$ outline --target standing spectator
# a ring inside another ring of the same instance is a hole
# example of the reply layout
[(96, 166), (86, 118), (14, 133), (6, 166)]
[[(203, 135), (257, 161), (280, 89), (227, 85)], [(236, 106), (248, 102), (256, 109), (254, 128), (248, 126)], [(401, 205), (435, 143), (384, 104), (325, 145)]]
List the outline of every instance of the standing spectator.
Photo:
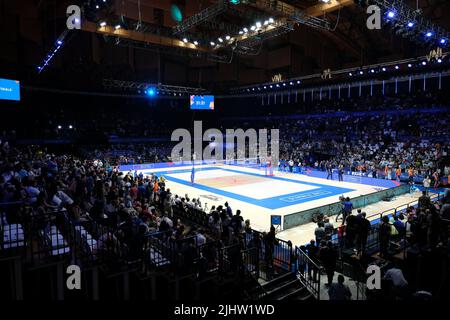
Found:
[(422, 195), (418, 200), (418, 205), (419, 209), (425, 210), (426, 209), (430, 208), (431, 204), (431, 202), (430, 198), (427, 194), (427, 191), (423, 190), (425, 191), (422, 191)]
[(380, 252), (380, 256), (384, 258), (386, 257), (388, 252), (389, 244), (391, 233), (391, 224), (389, 223), (389, 219), (387, 216), (383, 216), (382, 219), (381, 223), (379, 227), (379, 234)]
[(369, 220), (366, 217), (366, 213), (362, 212), (359, 218), (358, 223), (358, 227), (359, 231), (358, 232), (357, 245), (357, 249), (359, 253), (364, 254), (366, 249), (367, 243), (368, 234), (369, 234), (371, 228), (371, 224)]
[(333, 283), (329, 286), (328, 291), (329, 299), (333, 301), (337, 301), (350, 300), (352, 296), (351, 292), (348, 286), (344, 284), (345, 279), (343, 275), (339, 275), (338, 277), (338, 281), (337, 283)]
[(317, 262), (319, 251), (319, 249), (314, 240), (311, 240), (309, 244), (306, 247), (307, 253), (310, 260), (308, 260), (308, 273), (309, 279), (315, 282), (317, 281), (317, 273), (318, 271), (315, 265)]
[(330, 240), (324, 246), (321, 246), (319, 254), (319, 258), (322, 263), (326, 273), (328, 282), (327, 283), (328, 286), (332, 284), (333, 279), (336, 266), (336, 253)]
[(324, 227), (324, 223), (322, 222), (318, 222), (317, 226), (314, 233), (315, 233), (316, 243), (322, 243), (320, 242), (326, 238), (326, 232)]

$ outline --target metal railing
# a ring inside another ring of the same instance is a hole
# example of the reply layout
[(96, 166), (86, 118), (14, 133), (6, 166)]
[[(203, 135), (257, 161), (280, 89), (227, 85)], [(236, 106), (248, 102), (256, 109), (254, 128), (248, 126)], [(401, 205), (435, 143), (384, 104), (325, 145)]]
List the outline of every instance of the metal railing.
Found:
[(321, 273), (323, 268), (318, 262), (314, 261), (309, 257), (307, 252), (304, 251), (298, 247), (295, 247), (296, 266), (296, 270), (297, 276), (301, 282), (316, 299), (320, 301), (321, 277)]

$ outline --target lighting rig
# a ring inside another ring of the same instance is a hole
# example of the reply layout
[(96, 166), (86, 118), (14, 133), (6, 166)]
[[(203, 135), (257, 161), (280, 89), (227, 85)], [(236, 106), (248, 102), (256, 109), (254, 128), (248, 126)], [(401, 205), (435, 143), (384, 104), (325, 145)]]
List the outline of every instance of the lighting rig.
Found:
[[(337, 79), (342, 81), (347, 80), (370, 80), (370, 79), (395, 77), (406, 74), (416, 74), (428, 70), (432, 71), (436, 69), (444, 70), (448, 71), (450, 64), (450, 52), (446, 52), (439, 55), (429, 55), (416, 58), (412, 58), (365, 66), (338, 70), (329, 72), (334, 82)], [(302, 87), (307, 83), (317, 82), (322, 80), (321, 73), (314, 74), (285, 80), (276, 82), (270, 82), (234, 88), (230, 90), (231, 94), (248, 95), (252, 95), (273, 92), (279, 92), (293, 90), (297, 90)]]
[(383, 24), (393, 30), (396, 34), (405, 38), (410, 39), (420, 44), (427, 46), (439, 45), (442, 49), (448, 47), (450, 36), (449, 32), (440, 27), (423, 17), (420, 9), (415, 10), (400, 0), (369, 0), (365, 2), (368, 5), (374, 5), (378, 6), (383, 14)]
[(109, 89), (119, 89), (136, 93), (140, 94), (144, 94), (150, 97), (162, 96), (185, 97), (191, 95), (203, 95), (208, 94), (208, 91), (202, 88), (189, 87), (183, 86), (177, 86), (160, 84), (146, 83), (144, 82), (126, 81), (110, 79), (104, 79), (103, 84), (104, 88)]

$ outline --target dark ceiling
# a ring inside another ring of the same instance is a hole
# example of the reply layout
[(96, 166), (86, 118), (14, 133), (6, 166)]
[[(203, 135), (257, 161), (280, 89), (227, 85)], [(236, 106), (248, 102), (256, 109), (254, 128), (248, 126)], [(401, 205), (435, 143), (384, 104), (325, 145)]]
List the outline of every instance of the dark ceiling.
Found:
[[(334, 70), (391, 60), (422, 55), (429, 50), (405, 39), (397, 37), (389, 30), (368, 30), (365, 25), (366, 16), (364, 8), (353, 4), (325, 14), (332, 27), (333, 31), (324, 31), (301, 25), (295, 25), (293, 31), (265, 41), (255, 54), (235, 54), (221, 62), (204, 55), (197, 57), (195, 50), (188, 50), (172, 46), (150, 45), (95, 33), (80, 31), (73, 32), (45, 71), (38, 75), (36, 69), (65, 27), (65, 12), (68, 5), (78, 1), (52, 0), (0, 0), (0, 33), (2, 40), (2, 49), (0, 53), (0, 77), (19, 79), (31, 85), (61, 86), (67, 88), (95, 87), (105, 78), (181, 85), (200, 86), (210, 89), (220, 89), (253, 83), (270, 81), (273, 75), (280, 73), (286, 78), (316, 73), (328, 68)], [(197, 0), (108, 0), (98, 16), (89, 19), (108, 19), (112, 21), (122, 21), (132, 27), (137, 25), (140, 5), (141, 30), (170, 36), (172, 29), (177, 23), (171, 15), (171, 5), (178, 5), (185, 19), (217, 3), (217, 1)], [(259, 15), (264, 16), (264, 12), (252, 11), (240, 4), (230, 10), (188, 31), (204, 38), (218, 36), (219, 32), (236, 28), (240, 28)], [(450, 0), (419, 0), (418, 4), (424, 16), (449, 31)], [(319, 0), (287, 0), (284, 2), (302, 9), (318, 4)], [(415, 8), (416, 0), (404, 1)]]

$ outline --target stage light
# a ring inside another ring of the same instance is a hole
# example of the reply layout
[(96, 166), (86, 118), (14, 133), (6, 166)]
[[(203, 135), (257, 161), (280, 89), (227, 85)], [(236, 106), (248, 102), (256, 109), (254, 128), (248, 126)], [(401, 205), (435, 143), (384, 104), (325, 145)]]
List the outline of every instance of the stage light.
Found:
[(422, 63), (423, 66), (427, 65), (427, 63), (428, 62), (424, 61)]
[(440, 63), (442, 63), (442, 59), (440, 58), (438, 58), (437, 62)]
[(215, 42), (211, 41), (210, 44), (211, 46), (215, 46)]
[(239, 33), (241, 36), (244, 32), (241, 30), (240, 32), (239, 30)]
[(365, 73), (361, 70), (360, 72), (359, 70), (359, 74), (362, 75)]
[(221, 44), (223, 41), (223, 39), (219, 37), (218, 40)]
[(272, 17), (268, 19), (269, 23), (274, 23), (274, 19)]
[(104, 27), (108, 24), (104, 21), (103, 21), (102, 22), (101, 21), (99, 25), (101, 26), (99, 27)]
[(428, 38), (432, 36), (434, 34), (431, 32), (427, 32), (426, 34), (426, 38), (427, 36)]
[(408, 66), (410, 69), (412, 66), (412, 64), (409, 63)]
[(247, 33), (248, 32), (248, 28), (244, 27), (243, 29), (244, 33)]
[(278, 89), (280, 87), (278, 83), (276, 86)]
[(146, 92), (145, 90), (146, 95), (150, 97), (154, 97), (156, 95), (156, 91), (155, 88), (147, 88)]
[(69, 125), (69, 129), (73, 129), (73, 126), (71, 125)]
[(254, 25), (252, 26), (251, 26), (250, 30), (253, 31), (257, 30), (256, 29), (256, 26)]
[(395, 16), (396, 15), (394, 11), (388, 11), (387, 16), (389, 19), (393, 19)]
[(116, 25), (115, 28), (115, 30), (119, 30), (121, 27), (121, 25)]
[(231, 39), (232, 38), (228, 35), (226, 35), (225, 38), (227, 41)]
[(196, 47), (198, 45), (198, 41), (193, 41), (193, 43)]
[(286, 86), (286, 83), (283, 83), (283, 86)]
[(272, 84), (271, 86), (270, 84), (270, 88), (273, 88)]
[(188, 40), (187, 38), (183, 38), (182, 40), (185, 44), (186, 42), (187, 44)]
[(58, 45), (62, 45), (63, 42), (60, 40), (58, 40), (57, 43)]
[(252, 91), (255, 91), (255, 88), (252, 88)]
[(62, 129), (62, 126), (60, 125), (57, 126), (58, 129)]
[(398, 64), (397, 66), (396, 64), (395, 69), (398, 70), (399, 68)]
[(385, 66), (384, 68), (383, 66), (382, 71), (385, 72), (386, 70)]
[(262, 88), (267, 89), (267, 87), (265, 86)]
[(264, 26), (267, 26), (269, 23), (269, 21), (267, 20), (264, 21)]
[(293, 82), (290, 82), (290, 85), (293, 85)]
[(298, 79), (297, 84), (300, 84), (302, 82), (299, 80)]
[(96, 9), (99, 9), (99, 5), (96, 5)]
[(414, 25), (414, 23), (412, 22), (408, 22), (407, 26), (410, 28), (412, 28)]
[(373, 69), (372, 68), (370, 72), (372, 73), (375, 73), (375, 70)]
[(446, 44), (447, 43), (447, 39), (443, 38), (441, 38), (439, 42), (441, 43), (439, 44)]
[(79, 24), (80, 22), (81, 21), (77, 18), (74, 19), (76, 20), (74, 20), (76, 24)]
[(257, 21), (259, 22), (255, 22), (257, 23), (255, 24), (257, 28), (261, 28), (262, 25), (261, 22)]

